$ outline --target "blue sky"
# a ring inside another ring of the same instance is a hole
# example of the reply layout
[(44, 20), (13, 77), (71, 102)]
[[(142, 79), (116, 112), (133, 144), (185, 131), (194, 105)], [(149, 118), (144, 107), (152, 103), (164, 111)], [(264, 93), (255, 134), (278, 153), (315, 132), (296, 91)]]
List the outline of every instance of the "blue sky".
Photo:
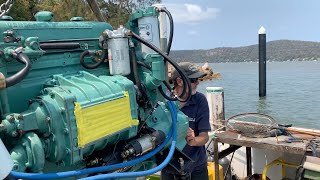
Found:
[(203, 49), (211, 49), (219, 47), (236, 47), (257, 44), (258, 40), (258, 31), (261, 26), (265, 27), (268, 41), (284, 39), (295, 40), (316, 41), (320, 41), (320, 0), (309, 0), (305, 1), (299, 0), (192, 0), (163, 0), (162, 2), (171, 13), (174, 19), (175, 30), (173, 39), (172, 50)]

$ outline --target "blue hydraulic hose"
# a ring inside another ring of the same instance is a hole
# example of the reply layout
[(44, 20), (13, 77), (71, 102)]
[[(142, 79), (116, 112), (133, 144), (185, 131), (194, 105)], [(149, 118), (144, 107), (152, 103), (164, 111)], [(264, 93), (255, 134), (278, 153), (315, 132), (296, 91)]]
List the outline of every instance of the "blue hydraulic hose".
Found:
[(41, 174), (37, 173), (25, 173), (12, 171), (11, 174), (12, 175), (17, 178), (28, 179), (57, 179), (70, 177), (96, 173), (109, 171), (112, 170), (118, 169), (129, 166), (132, 166), (145, 160), (148, 159), (153, 156), (157, 153), (168, 143), (171, 138), (172, 134), (172, 130), (171, 129), (167, 137), (163, 143), (155, 149), (149, 153), (130, 161), (122, 163), (105, 166), (90, 168), (83, 169), (79, 170), (70, 171), (54, 173)]
[[(37, 173), (27, 173), (11, 171), (11, 175), (15, 177), (15, 178), (28, 179), (57, 179), (83, 175), (90, 174), (99, 173), (113, 170), (118, 169), (125, 167), (132, 166), (136, 164), (146, 160), (150, 158), (160, 151), (169, 141), (171, 139), (173, 132), (174, 126), (173, 126), (165, 140), (162, 144), (155, 149), (149, 153), (130, 161), (111, 165), (84, 169), (71, 171), (62, 172), (54, 173), (41, 174)], [(173, 113), (175, 113), (172, 119), (176, 116), (176, 112)], [(170, 110), (170, 106), (168, 102), (169, 108)], [(173, 104), (172, 101), (171, 104)]]
[(106, 179), (121, 178), (136, 177), (145, 176), (156, 173), (157, 172), (163, 169), (170, 161), (174, 153), (176, 141), (177, 134), (176, 131), (176, 126), (177, 116), (174, 104), (170, 101), (168, 101), (169, 110), (170, 110), (173, 121), (172, 123), (173, 131), (173, 138), (170, 149), (168, 155), (164, 161), (158, 166), (149, 170), (137, 172), (133, 172), (115, 173), (105, 174), (99, 175), (83, 178), (80, 180), (93, 180)]

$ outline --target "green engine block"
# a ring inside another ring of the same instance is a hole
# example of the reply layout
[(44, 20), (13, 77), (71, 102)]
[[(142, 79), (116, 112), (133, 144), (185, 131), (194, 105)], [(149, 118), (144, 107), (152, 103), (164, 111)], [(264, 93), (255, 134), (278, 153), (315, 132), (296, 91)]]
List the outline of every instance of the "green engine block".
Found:
[[(158, 54), (142, 54), (137, 51), (138, 59), (151, 66), (151, 70), (140, 68), (138, 73), (146, 87), (146, 95), (150, 101), (143, 104), (137, 101), (138, 92), (132, 72), (125, 76), (110, 74), (109, 63), (103, 62), (101, 66), (91, 69), (86, 69), (78, 63), (81, 55), (84, 51), (90, 51), (89, 55), (83, 59), (87, 62), (98, 62), (102, 52), (106, 50), (102, 41), (104, 37), (103, 33), (106, 29), (112, 31), (112, 27), (108, 23), (79, 21), (61, 22), (52, 22), (53, 13), (47, 12), (37, 14), (37, 21), (32, 22), (10, 21), (0, 21), (0, 31), (3, 39), (0, 43), (0, 111), (1, 115), (0, 136), (9, 151), (14, 162), (14, 171), (21, 171), (38, 172), (53, 171), (45, 169), (46, 163), (50, 162), (63, 167), (86, 166), (86, 158), (98, 151), (102, 151), (109, 147), (115, 147), (119, 141), (127, 141), (144, 136), (141, 130), (142, 125), (147, 125), (150, 129), (168, 134), (171, 126), (171, 116), (157, 89), (164, 77), (164, 63)], [(185, 144), (185, 136), (188, 126), (188, 122), (185, 116), (179, 111), (178, 116), (178, 147), (182, 148)], [(7, 80), (19, 74), (19, 70), (27, 67), (17, 57), (22, 53), (31, 60), (27, 75), (12, 85), (6, 86)], [(134, 28), (134, 23), (128, 23)]]

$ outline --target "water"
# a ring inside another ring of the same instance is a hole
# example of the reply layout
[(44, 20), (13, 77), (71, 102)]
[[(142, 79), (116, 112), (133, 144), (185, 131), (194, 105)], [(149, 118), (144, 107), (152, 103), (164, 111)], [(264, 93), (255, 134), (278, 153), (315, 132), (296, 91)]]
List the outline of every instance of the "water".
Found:
[(225, 107), (225, 112), (226, 118), (236, 114), (248, 112), (258, 112), (267, 114), (272, 116), (278, 123), (289, 124), (299, 127), (315, 128), (320, 129), (320, 62), (316, 61), (312, 61), (308, 62), (267, 62), (267, 95), (265, 99), (259, 99), (258, 63), (214, 63), (210, 64), (214, 71), (221, 73), (222, 79), (218, 80), (201, 82), (198, 88), (201, 93), (206, 93), (206, 87), (213, 86), (224, 87)]

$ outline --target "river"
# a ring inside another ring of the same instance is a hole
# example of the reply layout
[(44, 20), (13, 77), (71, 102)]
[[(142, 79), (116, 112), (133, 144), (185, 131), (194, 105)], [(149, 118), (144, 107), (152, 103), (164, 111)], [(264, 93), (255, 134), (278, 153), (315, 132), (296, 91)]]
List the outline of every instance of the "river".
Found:
[(258, 63), (209, 63), (215, 72), (221, 72), (222, 78), (218, 80), (200, 82), (198, 89), (201, 92), (206, 93), (206, 87), (224, 87), (225, 111), (226, 118), (236, 114), (248, 112), (258, 112), (267, 114), (273, 117), (278, 123), (289, 124), (293, 124), (294, 126), (320, 129), (320, 61), (308, 61), (306, 62), (267, 62), (267, 84), (266, 88), (267, 96), (264, 98), (259, 98), (259, 80)]

